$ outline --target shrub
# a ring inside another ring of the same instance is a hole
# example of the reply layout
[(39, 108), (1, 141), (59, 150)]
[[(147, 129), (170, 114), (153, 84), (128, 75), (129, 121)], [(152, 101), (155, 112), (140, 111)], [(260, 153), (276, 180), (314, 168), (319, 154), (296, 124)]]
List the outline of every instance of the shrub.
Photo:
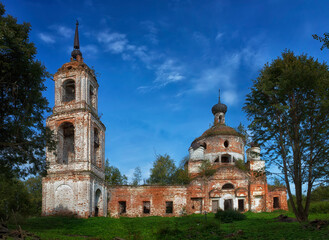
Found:
[(247, 219), (245, 218), (247, 217), (243, 214), (235, 210), (228, 210), (224, 211), (220, 210), (215, 214), (215, 218), (219, 219), (222, 222), (226, 223), (230, 223), (234, 221), (239, 221)]
[(329, 214), (329, 203), (328, 201), (325, 201), (321, 202), (313, 202), (310, 204), (309, 213), (318, 213)]

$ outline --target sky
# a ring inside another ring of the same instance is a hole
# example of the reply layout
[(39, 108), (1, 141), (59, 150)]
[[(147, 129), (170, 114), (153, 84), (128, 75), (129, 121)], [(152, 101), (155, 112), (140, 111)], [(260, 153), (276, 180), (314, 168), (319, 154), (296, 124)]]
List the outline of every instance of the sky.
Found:
[[(163, 0), (79, 0), (2, 0), (7, 13), (17, 18), (18, 23), (27, 22), (31, 23), (30, 41), (34, 42), (38, 52), (36, 58), (42, 62), (50, 73), (54, 74), (63, 64), (70, 61), (70, 54), (73, 49), (75, 22), (79, 20), (80, 49), (86, 64), (96, 70), (99, 87), (99, 114), (106, 128), (105, 158), (109, 159), (110, 164), (118, 168), (131, 179), (135, 168), (140, 166), (144, 180), (148, 175), (157, 154), (168, 154), (178, 164), (188, 153), (188, 149), (192, 141), (203, 133), (213, 123), (212, 106), (218, 102), (218, 90), (221, 89), (221, 101), (227, 105), (226, 124), (235, 128), (241, 123), (247, 126), (249, 122), (242, 108), (252, 83), (264, 65), (276, 58), (286, 49), (292, 50), (297, 54), (308, 54), (322, 62), (328, 59), (329, 50), (320, 51), (321, 43), (312, 38), (312, 34), (322, 34), (329, 31), (328, 20), (329, 1), (293, 0)], [(46, 81), (47, 89), (44, 93), (52, 108), (54, 104), (54, 82), (50, 79)]]

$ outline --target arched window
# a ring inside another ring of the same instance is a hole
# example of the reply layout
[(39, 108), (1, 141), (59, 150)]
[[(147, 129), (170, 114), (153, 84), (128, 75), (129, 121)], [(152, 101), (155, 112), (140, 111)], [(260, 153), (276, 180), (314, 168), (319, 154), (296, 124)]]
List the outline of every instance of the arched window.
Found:
[(65, 164), (67, 164), (74, 161), (75, 157), (75, 153), (74, 134), (74, 128), (73, 124), (69, 122), (65, 122), (59, 127), (58, 134), (58, 163)]
[(100, 138), (98, 129), (95, 126), (94, 131), (94, 139), (93, 146), (94, 144), (93, 151), (94, 149), (93, 156), (93, 163), (100, 168), (102, 167), (102, 165), (100, 153)]
[(95, 108), (96, 108), (96, 96), (95, 89), (94, 87), (90, 85), (89, 97), (90, 105)]
[(74, 80), (70, 79), (68, 80), (66, 80), (63, 84), (63, 94), (62, 101), (65, 102), (69, 102), (75, 100), (75, 84)]
[(221, 163), (230, 163), (231, 159), (231, 156), (226, 154), (224, 155), (222, 155), (221, 158)]
[(230, 183), (227, 183), (223, 185), (222, 189), (225, 190), (230, 189), (234, 189), (234, 185)]

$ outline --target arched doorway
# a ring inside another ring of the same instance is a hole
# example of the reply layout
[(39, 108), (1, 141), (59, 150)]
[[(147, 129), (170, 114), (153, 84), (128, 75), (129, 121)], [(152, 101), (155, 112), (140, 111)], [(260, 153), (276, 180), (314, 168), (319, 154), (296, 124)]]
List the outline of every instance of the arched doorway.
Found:
[(99, 189), (97, 189), (95, 193), (95, 206), (94, 215), (95, 217), (100, 216), (102, 216), (103, 209), (102, 208), (102, 197), (101, 190)]

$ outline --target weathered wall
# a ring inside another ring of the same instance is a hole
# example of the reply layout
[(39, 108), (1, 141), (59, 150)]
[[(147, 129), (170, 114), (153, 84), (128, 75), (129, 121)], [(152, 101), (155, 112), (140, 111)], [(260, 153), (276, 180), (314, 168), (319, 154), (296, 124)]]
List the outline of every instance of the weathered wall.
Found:
[[(126, 216), (132, 217), (151, 216), (178, 216), (182, 214), (185, 210), (187, 204), (186, 199), (186, 193), (187, 195), (186, 187), (182, 186), (116, 186), (109, 188), (109, 198), (108, 207), (109, 215), (113, 217)], [(126, 213), (119, 215), (119, 201), (126, 201)], [(143, 201), (150, 201), (150, 213), (148, 214), (143, 213)], [(173, 201), (173, 213), (171, 214), (166, 213), (166, 201)]]

